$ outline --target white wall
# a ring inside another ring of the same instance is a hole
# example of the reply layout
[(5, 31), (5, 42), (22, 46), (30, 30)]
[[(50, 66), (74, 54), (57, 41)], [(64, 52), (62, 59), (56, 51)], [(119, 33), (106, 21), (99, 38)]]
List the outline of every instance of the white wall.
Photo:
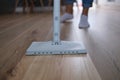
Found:
[(98, 0), (98, 3), (101, 5), (107, 5), (105, 4), (110, 5), (108, 4), (112, 5), (110, 4), (116, 5), (120, 5), (120, 0), (115, 0), (112, 2), (108, 2), (108, 0)]
[[(112, 2), (108, 2), (108, 0), (94, 0), (94, 2), (99, 4), (100, 5), (112, 5), (110, 4), (116, 5), (120, 5), (120, 0), (113, 0)], [(80, 2), (83, 0), (78, 0)]]
[(120, 4), (120, 0), (116, 0), (116, 2), (115, 0), (116, 4)]

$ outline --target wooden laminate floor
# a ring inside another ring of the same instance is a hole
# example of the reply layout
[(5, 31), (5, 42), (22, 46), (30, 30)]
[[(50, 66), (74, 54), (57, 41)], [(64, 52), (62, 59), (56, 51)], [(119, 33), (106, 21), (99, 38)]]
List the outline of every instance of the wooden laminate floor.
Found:
[[(45, 12), (37, 14), (17, 15), (8, 15), (0, 16), (0, 65), (0, 74), (8, 72), (12, 73), (6, 78), (9, 80), (120, 80), (120, 49), (120, 26), (119, 28), (120, 22), (120, 18), (119, 20), (120, 15), (119, 8), (115, 8), (111, 7), (109, 8), (94, 8), (90, 10), (89, 16), (90, 28), (85, 30), (82, 30), (78, 29), (78, 25), (81, 12), (76, 9), (74, 11), (74, 19), (71, 21), (66, 22), (61, 24), (61, 39), (63, 40), (76, 41), (80, 41), (84, 42), (86, 48), (88, 53), (87, 55), (57, 55), (35, 56), (25, 56), (25, 51), (30, 44), (33, 40), (38, 41), (47, 41), (52, 39), (52, 13), (50, 12)], [(8, 70), (12, 68), (14, 68), (11, 72)], [(14, 66), (17, 64), (16, 68)]]
[[(23, 58), (22, 61), (23, 62), (20, 62), (18, 67), (17, 70), (17, 71), (21, 71), (16, 73), (19, 73), (14, 77), (10, 78), (10, 80), (49, 80), (47, 79), (52, 80), (95, 80), (93, 79), (97, 80), (101, 80), (101, 79), (97, 71), (88, 55), (71, 55), (73, 56), (69, 55), (54, 55), (52, 56), (40, 56), (34, 57), (32, 56), (28, 57), (28, 56)], [(25, 75), (21, 75), (22, 72)]]

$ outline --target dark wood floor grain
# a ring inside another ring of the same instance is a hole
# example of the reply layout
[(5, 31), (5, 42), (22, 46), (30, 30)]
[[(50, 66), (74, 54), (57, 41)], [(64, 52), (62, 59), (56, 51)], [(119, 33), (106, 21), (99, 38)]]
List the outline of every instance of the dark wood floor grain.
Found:
[[(40, 40), (44, 40), (44, 35), (42, 34), (46, 34), (49, 30), (50, 27), (45, 27), (46, 25), (45, 21), (46, 19), (49, 20), (48, 22), (49, 25), (53, 24), (52, 23), (51, 18), (52, 20), (52, 16), (50, 16), (50, 13), (46, 13), (42, 14), (31, 14), (27, 15), (29, 14), (24, 15), (20, 14), (18, 15), (13, 15), (15, 16), (11, 15), (1, 16), (0, 21), (1, 22), (0, 29), (0, 57), (1, 55), (0, 60), (0, 74), (3, 75), (1, 74), (6, 74), (10, 72), (21, 59), (25, 53), (26, 49), (30, 44), (33, 40), (37, 40), (37, 38)], [(36, 34), (40, 34), (39, 36)], [(50, 21), (51, 21), (51, 23), (49, 22)], [(38, 38), (41, 37), (43, 38)]]

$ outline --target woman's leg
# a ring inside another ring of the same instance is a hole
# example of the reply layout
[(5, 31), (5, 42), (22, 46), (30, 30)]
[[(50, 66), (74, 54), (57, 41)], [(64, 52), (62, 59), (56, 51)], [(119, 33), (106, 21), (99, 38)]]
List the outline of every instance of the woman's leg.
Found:
[(67, 4), (66, 7), (66, 13), (73, 14), (73, 4)]
[(93, 0), (82, 0), (83, 8), (82, 14), (88, 16), (88, 12), (90, 7), (92, 7)]
[(81, 15), (79, 24), (79, 28), (88, 28), (90, 26), (88, 20), (88, 18), (89, 8), (92, 7), (93, 0), (82, 0), (83, 6), (82, 15)]
[(66, 11), (61, 18), (61, 22), (65, 22), (65, 21), (73, 18), (73, 3), (77, 0), (65, 0), (66, 10)]
[(83, 15), (89, 16), (88, 15), (89, 8), (83, 8), (82, 12), (82, 16)]

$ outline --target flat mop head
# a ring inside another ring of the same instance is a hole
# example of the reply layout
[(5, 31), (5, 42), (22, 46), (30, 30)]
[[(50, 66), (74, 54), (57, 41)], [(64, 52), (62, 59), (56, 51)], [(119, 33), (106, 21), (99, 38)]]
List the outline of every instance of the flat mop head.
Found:
[(55, 45), (55, 43), (54, 45), (52, 41), (47, 41), (49, 42), (33, 42), (29, 48), (28, 47), (26, 55), (40, 55), (55, 54), (79, 54), (83, 53), (81, 54), (87, 53), (85, 48), (83, 44), (84, 43), (69, 41), (61, 41), (60, 44)]
[(51, 54), (75, 54), (86, 53), (86, 50), (83, 44), (83, 43), (78, 42), (66, 41), (61, 41), (60, 38), (60, 0), (54, 0), (54, 5), (53, 20), (54, 24), (53, 28), (54, 26), (53, 31), (54, 31), (53, 34), (53, 41), (45, 42), (33, 42), (31, 45), (27, 50), (26, 56), (27, 55), (36, 55)]

